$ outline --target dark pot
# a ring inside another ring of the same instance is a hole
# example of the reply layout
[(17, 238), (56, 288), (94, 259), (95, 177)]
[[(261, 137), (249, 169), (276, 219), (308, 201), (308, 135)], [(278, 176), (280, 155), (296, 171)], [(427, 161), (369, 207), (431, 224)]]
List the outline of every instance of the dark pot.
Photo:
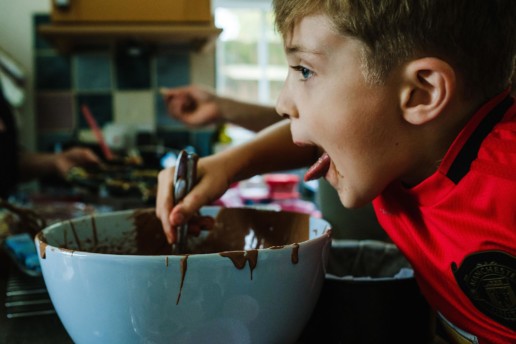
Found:
[[(393, 244), (373, 241), (336, 241), (332, 246), (328, 271), (319, 300), (299, 343), (430, 343), (434, 340), (435, 326), (435, 318), (433, 313), (420, 291), (408, 263)], [(409, 272), (408, 276), (402, 277), (398, 274), (402, 268), (404, 272)]]

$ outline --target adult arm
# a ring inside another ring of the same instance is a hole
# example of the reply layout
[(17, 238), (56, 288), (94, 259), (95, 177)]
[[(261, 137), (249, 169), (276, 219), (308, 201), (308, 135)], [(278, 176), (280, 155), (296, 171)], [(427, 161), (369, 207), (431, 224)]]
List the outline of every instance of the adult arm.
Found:
[(169, 114), (174, 118), (190, 126), (195, 127), (205, 126), (210, 124), (231, 123), (256, 132), (261, 130), (277, 122), (281, 119), (277, 114), (274, 107), (240, 101), (227, 97), (220, 96), (210, 89), (196, 85), (190, 85), (188, 86), (161, 90)]
[(96, 165), (100, 163), (100, 159), (94, 152), (87, 148), (75, 147), (60, 153), (52, 153), (34, 152), (20, 151), (19, 160), (20, 182), (28, 181), (34, 179), (55, 176), (65, 178), (70, 168), (77, 166)]

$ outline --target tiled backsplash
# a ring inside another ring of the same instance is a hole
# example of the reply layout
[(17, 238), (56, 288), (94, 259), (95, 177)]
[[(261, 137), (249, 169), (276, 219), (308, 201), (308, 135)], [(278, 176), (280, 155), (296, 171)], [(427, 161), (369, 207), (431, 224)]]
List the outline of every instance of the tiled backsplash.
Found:
[(214, 133), (212, 129), (194, 130), (189, 129), (183, 124), (170, 118), (167, 113), (159, 88), (179, 86), (190, 83), (191, 64), (190, 51), (181, 47), (161, 47), (152, 49), (142, 44), (128, 44), (124, 46), (101, 46), (85, 51), (77, 51), (65, 56), (56, 50), (37, 33), (37, 25), (51, 21), (47, 14), (38, 14), (33, 17), (34, 29), (36, 107), (38, 146), (39, 150), (51, 150), (56, 145), (75, 141), (80, 132), (88, 131), (89, 127), (81, 112), (82, 104), (88, 105), (100, 128), (109, 123), (125, 124), (142, 132), (153, 132), (161, 142), (170, 148), (182, 148), (188, 145), (193, 146), (201, 156), (211, 154), (211, 143)]

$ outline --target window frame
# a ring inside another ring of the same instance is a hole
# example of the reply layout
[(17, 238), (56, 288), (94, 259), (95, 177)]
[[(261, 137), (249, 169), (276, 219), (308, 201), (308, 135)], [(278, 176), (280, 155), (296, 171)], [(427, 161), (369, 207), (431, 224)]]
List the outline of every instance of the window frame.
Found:
[[(271, 0), (212, 0), (212, 10), (215, 16), (216, 8), (241, 9), (255, 9), (260, 11), (260, 19), (261, 27), (257, 49), (257, 63), (260, 75), (258, 82), (258, 93), (256, 102), (263, 104), (270, 105), (274, 104), (277, 99), (271, 99), (271, 81), (267, 76), (267, 71), (269, 64), (269, 50), (267, 36), (267, 12), (270, 12), (272, 8)], [(223, 59), (223, 49), (219, 48), (223, 43), (218, 39), (215, 59), (216, 69), (216, 80), (215, 82), (217, 90), (222, 90), (225, 84), (224, 77), (218, 73), (222, 69), (221, 62)]]

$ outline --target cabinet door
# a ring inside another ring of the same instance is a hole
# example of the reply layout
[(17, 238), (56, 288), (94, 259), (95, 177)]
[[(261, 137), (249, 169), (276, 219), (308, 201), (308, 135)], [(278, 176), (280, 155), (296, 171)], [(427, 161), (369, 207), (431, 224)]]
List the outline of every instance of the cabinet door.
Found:
[(93, 22), (154, 22), (169, 23), (173, 22), (182, 23), (190, 23), (194, 22), (203, 23), (208, 23), (212, 20), (210, 0), (52, 0), (52, 8), (51, 17), (53, 22), (74, 22), (78, 23)]

